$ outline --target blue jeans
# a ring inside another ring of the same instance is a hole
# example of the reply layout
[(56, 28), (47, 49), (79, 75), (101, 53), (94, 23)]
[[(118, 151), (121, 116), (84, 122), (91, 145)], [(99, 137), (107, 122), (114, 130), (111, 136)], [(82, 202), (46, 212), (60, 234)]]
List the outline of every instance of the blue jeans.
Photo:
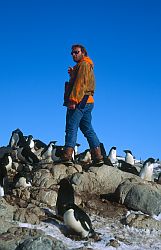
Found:
[(91, 123), (92, 117), (91, 113), (94, 106), (93, 102), (89, 104), (86, 104), (84, 108), (82, 109), (78, 107), (77, 108), (73, 110), (71, 109), (67, 109), (66, 118), (66, 128), (65, 143), (65, 147), (70, 147), (74, 148), (76, 144), (77, 140), (77, 135), (78, 129), (79, 127), (81, 131), (87, 139), (90, 149), (92, 149), (98, 147), (100, 144), (100, 142), (95, 132), (94, 131)]

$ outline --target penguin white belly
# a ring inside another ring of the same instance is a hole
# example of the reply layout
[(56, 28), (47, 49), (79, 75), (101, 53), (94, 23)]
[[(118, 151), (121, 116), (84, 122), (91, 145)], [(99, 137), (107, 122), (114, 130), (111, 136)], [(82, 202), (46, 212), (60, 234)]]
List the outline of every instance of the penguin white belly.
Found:
[(1, 185), (0, 187), (0, 197), (3, 197), (4, 195), (4, 189)]
[(134, 165), (134, 160), (133, 156), (132, 156), (128, 154), (127, 155), (125, 158), (125, 162), (129, 164)]
[(35, 144), (33, 140), (32, 139), (29, 145), (30, 148), (33, 153), (35, 152), (34, 144), (35, 146)]
[(112, 150), (108, 158), (111, 160), (111, 163), (115, 163), (116, 161), (116, 150)]
[(142, 171), (141, 169), (140, 177), (145, 180), (148, 181), (152, 181), (153, 169), (154, 168), (148, 167), (149, 168), (145, 167)]
[(16, 147), (19, 140), (19, 137), (17, 133), (13, 134), (13, 135), (11, 139), (11, 147)]
[(43, 159), (50, 158), (51, 158), (52, 154), (52, 149), (48, 148), (49, 149), (45, 152), (44, 153), (42, 156)]
[(12, 160), (11, 156), (8, 157), (9, 161), (9, 162), (6, 166), (7, 171), (9, 171), (12, 167)]
[[(87, 237), (89, 232), (84, 229), (81, 224), (79, 220), (77, 221), (74, 216), (74, 212), (73, 209), (71, 209), (67, 210), (64, 214), (64, 222), (66, 226), (67, 226), (76, 232), (80, 234), (82, 234), (80, 235), (84, 238)], [(87, 227), (89, 228), (88, 224)]]

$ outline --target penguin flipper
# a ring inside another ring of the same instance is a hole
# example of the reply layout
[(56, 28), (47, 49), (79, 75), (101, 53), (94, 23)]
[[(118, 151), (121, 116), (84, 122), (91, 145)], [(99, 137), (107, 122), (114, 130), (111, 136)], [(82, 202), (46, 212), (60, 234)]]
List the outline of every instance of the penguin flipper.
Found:
[(85, 230), (90, 231), (91, 228), (92, 230), (92, 225), (91, 221), (89, 217), (82, 209), (75, 205), (76, 207), (76, 209), (74, 209), (74, 215), (77, 221), (79, 220), (82, 226)]

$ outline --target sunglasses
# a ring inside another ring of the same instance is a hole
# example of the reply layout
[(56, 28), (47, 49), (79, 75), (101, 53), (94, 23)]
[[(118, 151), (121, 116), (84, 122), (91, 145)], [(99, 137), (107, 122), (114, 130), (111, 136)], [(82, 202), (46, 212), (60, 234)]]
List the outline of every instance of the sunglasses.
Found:
[(80, 53), (78, 52), (82, 52), (80, 51), (73, 51), (72, 50), (71, 55), (76, 54), (76, 55)]

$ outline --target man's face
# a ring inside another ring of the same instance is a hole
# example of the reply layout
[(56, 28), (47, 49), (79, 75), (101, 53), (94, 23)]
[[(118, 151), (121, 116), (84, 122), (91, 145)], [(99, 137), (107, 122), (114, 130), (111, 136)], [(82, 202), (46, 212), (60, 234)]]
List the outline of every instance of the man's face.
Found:
[(73, 58), (73, 59), (75, 62), (79, 62), (84, 56), (84, 53), (81, 52), (81, 48), (77, 47), (74, 47), (72, 50), (71, 54)]

